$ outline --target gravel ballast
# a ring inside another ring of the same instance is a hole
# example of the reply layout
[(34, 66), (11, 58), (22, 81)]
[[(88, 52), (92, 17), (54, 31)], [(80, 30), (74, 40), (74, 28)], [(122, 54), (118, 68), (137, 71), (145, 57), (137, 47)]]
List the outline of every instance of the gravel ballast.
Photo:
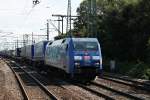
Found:
[(13, 73), (7, 64), (1, 59), (0, 60), (0, 100), (21, 100), (23, 99), (20, 89)]

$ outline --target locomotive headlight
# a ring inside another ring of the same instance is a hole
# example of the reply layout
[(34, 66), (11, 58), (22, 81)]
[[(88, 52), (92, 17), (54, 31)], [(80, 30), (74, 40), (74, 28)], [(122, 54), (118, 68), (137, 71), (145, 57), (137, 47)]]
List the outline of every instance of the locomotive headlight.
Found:
[(74, 56), (74, 60), (82, 60), (82, 56)]
[(76, 62), (75, 61), (75, 65), (78, 69), (80, 67), (80, 63)]
[(101, 64), (98, 62), (94, 64), (97, 66), (99, 66)]
[(78, 66), (81, 64), (77, 62), (76, 61), (75, 65)]
[(100, 60), (100, 56), (92, 56), (92, 59), (95, 60)]

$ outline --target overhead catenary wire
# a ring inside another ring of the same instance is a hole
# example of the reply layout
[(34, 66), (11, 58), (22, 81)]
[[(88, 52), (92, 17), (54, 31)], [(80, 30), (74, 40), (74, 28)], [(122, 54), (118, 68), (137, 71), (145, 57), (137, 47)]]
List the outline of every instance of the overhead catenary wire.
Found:
[[(37, 4), (32, 3), (34, 4), (33, 5), (29, 11), (27, 13), (25, 18), (24, 19), (25, 22), (24, 23), (22, 27), (25, 25), (28, 18), (34, 10), (34, 9)], [(33, 2), (36, 2), (34, 1), (39, 2), (38, 4), (41, 2), (38, 0), (33, 0)], [(26, 6), (26, 5), (25, 4), (25, 6)], [(24, 9), (25, 9), (25, 8), (24, 7)]]
[[(27, 25), (30, 20), (32, 16), (30, 16), (31, 14), (34, 15), (33, 10), (34, 12), (36, 7), (37, 9), (37, 6), (39, 6), (39, 4), (37, 5), (33, 5), (35, 6), (28, 5), (29, 1), (31, 5), (32, 0), (27, 0), (23, 3), (25, 4), (20, 8), (23, 10), (20, 10), (19, 9), (15, 11), (19, 11), (18, 10), (20, 11), (21, 14), (21, 11), (22, 11), (22, 15), (24, 15), (22, 19), (23, 19), (23, 23), (19, 26), (22, 30), (26, 29), (23, 27), (27, 26)], [(59, 31), (57, 32), (61, 33), (59, 29), (56, 27), (55, 23), (54, 23), (51, 21), (49, 21), (51, 24), (55, 29), (55, 31)], [(41, 0), (40, 1), (40, 7), (41, 5)], [(38, 8), (38, 10), (36, 9), (38, 12), (39, 10)], [(64, 25), (65, 27), (67, 26), (65, 25)], [(9, 7), (8, 10), (9, 12)], [(46, 0), (48, 1), (50, 0)], [(66, 24), (65, 22), (64, 24)], [(42, 5), (43, 5), (43, 4), (42, 3)], [(45, 5), (45, 4), (44, 3), (44, 5)], [(7, 10), (7, 9), (6, 8), (6, 10)], [(11, 9), (10, 8), (10, 10), (11, 10)], [(23, 16), (21, 16), (21, 17), (22, 17)], [(66, 17), (65, 16), (65, 18), (66, 18)], [(31, 22), (31, 24), (32, 24), (32, 23)], [(33, 30), (32, 29), (32, 31), (33, 31)], [(4, 37), (5, 37), (5, 36), (4, 35)]]

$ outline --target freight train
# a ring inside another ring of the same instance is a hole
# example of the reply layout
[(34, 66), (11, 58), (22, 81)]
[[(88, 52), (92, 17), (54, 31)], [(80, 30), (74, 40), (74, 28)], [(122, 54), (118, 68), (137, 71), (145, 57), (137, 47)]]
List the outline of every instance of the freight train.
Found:
[(76, 78), (76, 77), (88, 80), (92, 80), (95, 79), (96, 76), (101, 74), (102, 72), (102, 58), (101, 49), (99, 41), (95, 38), (66, 38), (62, 39), (53, 41), (42, 41), (38, 43), (32, 45), (28, 45), (20, 48), (19, 50), (15, 50), (17, 55), (13, 56), (14, 58), (21, 57), (21, 60), (24, 60), (29, 62), (35, 66), (39, 66), (37, 67), (41, 69), (51, 70), (55, 69), (55, 71), (58, 75), (60, 71), (60, 70), (72, 78)]

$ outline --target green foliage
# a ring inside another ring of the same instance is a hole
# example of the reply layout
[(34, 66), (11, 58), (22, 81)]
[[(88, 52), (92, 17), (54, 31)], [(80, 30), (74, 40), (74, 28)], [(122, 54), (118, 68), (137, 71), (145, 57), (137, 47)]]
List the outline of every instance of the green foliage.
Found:
[[(150, 64), (147, 64), (143, 62), (139, 61), (137, 62), (131, 62), (133, 63), (129, 62), (116, 62), (116, 66), (114, 71), (112, 71), (118, 74), (126, 75), (130, 76), (134, 78), (149, 79), (150, 79)], [(107, 72), (111, 72), (110, 67), (110, 63), (109, 61), (111, 60), (106, 59), (108, 60), (104, 60), (103, 63), (104, 63), (103, 66), (105, 71)]]
[[(114, 59), (117, 61), (116, 66), (116, 72), (129, 75), (133, 77), (143, 78), (146, 79), (150, 79), (150, 62), (149, 64), (150, 58), (150, 0), (97, 0), (97, 15), (95, 21), (96, 19), (97, 24), (96, 29), (97, 27), (97, 37), (99, 40), (101, 44), (103, 57), (104, 61), (103, 63), (104, 67), (105, 70), (110, 71), (109, 64), (109, 60)], [(75, 29), (73, 31), (77, 33), (81, 33), (83, 38), (83, 36), (87, 36), (89, 35), (88, 30), (88, 13), (89, 15), (88, 8), (88, 0), (84, 0), (80, 5), (80, 6), (77, 10), (77, 12), (79, 16), (75, 21), (74, 25)], [(117, 63), (119, 62), (124, 62), (122, 63)], [(129, 62), (133, 62), (134, 63), (129, 63)]]
[[(150, 50), (147, 44), (150, 37), (150, 30), (149, 32), (150, 26), (150, 0), (97, 0), (97, 16), (96, 20), (97, 24), (98, 35), (97, 37), (101, 43), (102, 51), (104, 59), (105, 58), (113, 58), (117, 59), (121, 61), (138, 61), (136, 60), (146, 61), (150, 56), (146, 55), (150, 52)], [(84, 33), (83, 37), (84, 36), (88, 36), (89, 33), (87, 33), (88, 24), (87, 17), (88, 13), (87, 2), (89, 0), (84, 0), (80, 5), (80, 6), (77, 10), (77, 12), (80, 17), (76, 19), (74, 24), (75, 28), (75, 31), (78, 32)]]
[(150, 81), (150, 68), (149, 68), (147, 69), (146, 69), (143, 76), (141, 77), (148, 80), (149, 79)]
[[(150, 79), (150, 65), (149, 64), (145, 64), (145, 63), (138, 61), (140, 62), (135, 63), (137, 62), (132, 63), (134, 62), (131, 63), (127, 62), (118, 62), (116, 63), (116, 67), (114, 72), (118, 74), (126, 75), (130, 76), (134, 78), (149, 79)], [(104, 63), (103, 67), (104, 65), (104, 70), (108, 72), (111, 72), (110, 67), (110, 65), (108, 61), (104, 61), (103, 63)]]
[(132, 68), (126, 73), (129, 75), (133, 77), (146, 79), (150, 79), (150, 65), (148, 65), (142, 62), (140, 62), (132, 66)]

